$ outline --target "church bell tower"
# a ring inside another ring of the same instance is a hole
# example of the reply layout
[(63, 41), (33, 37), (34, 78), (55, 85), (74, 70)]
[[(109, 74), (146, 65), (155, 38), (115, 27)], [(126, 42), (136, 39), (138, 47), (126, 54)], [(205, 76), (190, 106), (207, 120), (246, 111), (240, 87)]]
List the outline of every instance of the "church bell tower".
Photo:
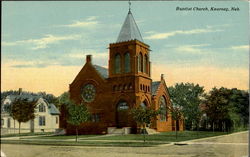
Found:
[[(150, 77), (151, 76), (150, 63), (150, 53), (149, 45), (145, 44), (142, 38), (141, 34), (130, 10), (129, 11), (123, 24), (116, 42), (109, 45), (109, 78), (115, 82), (119, 82), (120, 85), (114, 84), (113, 87), (113, 91), (118, 91), (127, 92), (131, 93), (132, 92), (137, 95), (137, 98), (139, 93), (146, 95), (150, 95), (151, 91), (151, 83), (152, 81)], [(125, 89), (123, 83), (125, 83), (129, 85)], [(141, 103), (138, 99), (136, 103)], [(151, 104), (148, 101), (147, 104)], [(147, 96), (150, 97), (152, 96)]]

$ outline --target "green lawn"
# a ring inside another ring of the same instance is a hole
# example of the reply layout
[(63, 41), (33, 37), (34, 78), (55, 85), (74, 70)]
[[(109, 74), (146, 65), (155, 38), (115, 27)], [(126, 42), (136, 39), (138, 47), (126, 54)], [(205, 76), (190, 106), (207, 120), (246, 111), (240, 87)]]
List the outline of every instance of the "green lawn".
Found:
[[(157, 134), (149, 135), (145, 135), (146, 139), (146, 141), (150, 141), (155, 142), (153, 141), (164, 142), (174, 142), (190, 140), (200, 138), (215, 136), (227, 134), (228, 133), (222, 132), (217, 132), (199, 131), (200, 132), (194, 131), (182, 131), (178, 132), (177, 138), (176, 140), (175, 132), (165, 132)], [(117, 135), (111, 136), (91, 135), (80, 135), (77, 137), (83, 140), (84, 140), (85, 137), (87, 141), (92, 140), (103, 140), (107, 141), (111, 140), (118, 141), (128, 140), (137, 141), (142, 141), (144, 137), (142, 136), (144, 135), (136, 134), (130, 134), (128, 135)], [(69, 139), (75, 139), (75, 135), (66, 136), (61, 135), (59, 136), (44, 136), (32, 137), (35, 139), (62, 139), (60, 140)], [(94, 138), (87, 138), (89, 137), (96, 137)]]
[[(167, 132), (156, 134), (150, 135), (146, 135), (146, 141), (152, 141), (169, 142), (174, 142), (190, 140), (194, 139), (207, 137), (216, 136), (227, 134), (228, 133), (222, 132), (208, 132), (202, 131), (198, 132), (194, 131), (181, 131), (177, 133), (177, 138), (176, 140), (175, 133), (176, 132)], [(129, 134), (131, 135), (126, 135), (108, 136), (103, 136), (98, 138), (94, 138), (93, 140), (120, 140), (118, 141), (125, 140), (143, 140), (143, 135), (133, 134)], [(87, 139), (90, 140), (92, 140), (91, 139)]]
[[(61, 145), (70, 146), (74, 145), (85, 146), (112, 146), (135, 147), (143, 147), (154, 146), (162, 144), (167, 144), (171, 142), (177, 142), (195, 139), (207, 137), (216, 136), (227, 134), (226, 132), (218, 132), (198, 131), (200, 132), (192, 131), (180, 131), (176, 140), (175, 133), (176, 132), (165, 132), (157, 134), (150, 135), (146, 135), (146, 141), (144, 144), (143, 139), (143, 135), (138, 134), (120, 135), (107, 136), (95, 135), (81, 135), (78, 137), (79, 141), (77, 142), (74, 141), (75, 137), (74, 135), (68, 136), (41, 136), (29, 138), (24, 137), (19, 140), (2, 140), (1, 143), (6, 144), (20, 144), (43, 145), (52, 145), (63, 146)], [(94, 138), (87, 138), (89, 137), (96, 137)], [(74, 139), (70, 141), (67, 140), (70, 139)]]

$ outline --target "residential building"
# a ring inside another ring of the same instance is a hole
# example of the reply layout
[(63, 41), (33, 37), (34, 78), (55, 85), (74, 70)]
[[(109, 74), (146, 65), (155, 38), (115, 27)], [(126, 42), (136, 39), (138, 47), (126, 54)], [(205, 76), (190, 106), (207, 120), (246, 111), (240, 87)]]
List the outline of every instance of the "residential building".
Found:
[(25, 99), (29, 101), (36, 101), (35, 115), (35, 119), (29, 121), (24, 123), (21, 123), (21, 130), (20, 128), (21, 133), (34, 132), (55, 132), (59, 127), (59, 116), (60, 112), (59, 111), (54, 104), (48, 103), (45, 99), (40, 96), (36, 96), (31, 94), (23, 93), (22, 94), (21, 89), (18, 90), (20, 91), (18, 95), (9, 95), (4, 99), (3, 99), (1, 107), (1, 132), (2, 134), (13, 133), (18, 133), (19, 124), (18, 121), (13, 119), (7, 111), (6, 108), (9, 108), (12, 104), (13, 101), (18, 98)]

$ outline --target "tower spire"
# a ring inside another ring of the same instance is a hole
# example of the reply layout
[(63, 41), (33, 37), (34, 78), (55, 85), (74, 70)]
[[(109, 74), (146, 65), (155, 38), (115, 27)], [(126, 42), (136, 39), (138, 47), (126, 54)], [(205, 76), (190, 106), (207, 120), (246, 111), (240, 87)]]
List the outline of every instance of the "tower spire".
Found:
[(129, 3), (129, 13), (131, 10), (131, 4), (130, 0), (129, 0), (128, 5)]
[(122, 26), (121, 30), (117, 39), (117, 42), (122, 42), (131, 40), (135, 40), (135, 39), (140, 41), (143, 42), (143, 40), (138, 27), (135, 21), (131, 12), (131, 4), (130, 0), (128, 1), (129, 5), (129, 11), (125, 20)]

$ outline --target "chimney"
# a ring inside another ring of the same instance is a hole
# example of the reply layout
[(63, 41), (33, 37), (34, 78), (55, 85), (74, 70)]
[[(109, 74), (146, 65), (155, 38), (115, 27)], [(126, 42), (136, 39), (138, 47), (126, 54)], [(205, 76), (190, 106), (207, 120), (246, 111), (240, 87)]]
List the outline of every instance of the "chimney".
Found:
[(164, 74), (161, 74), (161, 80), (164, 80)]
[(19, 88), (18, 93), (20, 96), (22, 93), (22, 88)]
[(91, 64), (92, 56), (93, 55), (86, 55), (86, 63), (90, 62)]

